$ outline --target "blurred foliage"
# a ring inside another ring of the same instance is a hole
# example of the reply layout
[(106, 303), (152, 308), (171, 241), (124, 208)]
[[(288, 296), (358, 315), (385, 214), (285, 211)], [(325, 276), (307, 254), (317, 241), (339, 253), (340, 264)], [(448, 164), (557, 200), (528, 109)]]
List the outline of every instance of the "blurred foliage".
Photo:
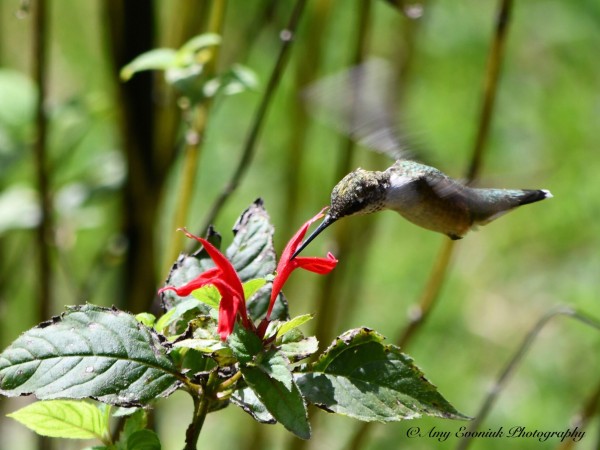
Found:
[[(556, 198), (520, 210), (461, 240), (439, 303), (408, 351), (450, 401), (466, 414), (475, 412), (491, 383), (536, 319), (553, 306), (562, 302), (599, 317), (598, 276), (600, 269), (599, 121), (600, 113), (600, 2), (594, 1), (531, 0), (515, 2), (489, 142), (479, 183), (485, 186), (551, 189)], [(45, 106), (49, 124), (49, 161), (55, 230), (52, 250), (53, 310), (57, 314), (66, 304), (127, 302), (129, 281), (122, 274), (133, 247), (125, 228), (124, 187), (134, 179), (124, 140), (123, 88), (117, 73), (132, 56), (117, 67), (109, 40), (106, 8), (122, 5), (119, 0), (49, 1), (49, 81)], [(367, 53), (397, 62), (412, 54), (403, 73), (401, 115), (411, 138), (429, 150), (434, 165), (458, 178), (466, 169), (476, 129), (485, 66), (497, 3), (476, 0), (412, 2), (407, 17), (389, 2), (372, 0)], [(219, 230), (230, 228), (241, 209), (261, 195), (278, 230), (275, 245), (280, 250), (292, 230), (326, 204), (340, 158), (340, 135), (309, 118), (298, 119), (299, 91), (303, 84), (351, 65), (360, 2), (352, 0), (314, 0), (307, 3), (288, 66), (273, 101), (248, 174), (216, 220)], [(2, 347), (40, 320), (36, 316), (35, 227), (40, 221), (31, 148), (35, 137), (34, 106), (37, 89), (31, 79), (32, 20), (16, 0), (0, 2), (0, 311)], [(227, 4), (218, 67), (242, 64), (257, 74), (258, 90), (220, 99), (210, 110), (188, 222), (179, 225), (195, 230), (233, 171), (281, 43), (280, 36), (294, 5), (293, 1), (251, 0)], [(372, 236), (354, 239), (355, 251), (339, 264), (343, 311), (334, 331), (366, 325), (392, 338), (404, 326), (445, 237), (415, 227), (388, 211), (377, 216)], [(574, 322), (560, 319), (549, 324), (505, 389), (483, 429), (520, 425), (545, 430), (564, 430), (598, 383), (600, 336)], [(142, 244), (156, 248), (155, 260), (146, 260), (138, 269), (153, 280), (147, 291), (154, 292), (166, 277), (160, 259), (174, 231), (171, 223), (182, 160), (182, 128), (176, 106), (177, 95), (164, 84), (162, 73), (151, 72), (141, 93), (156, 112), (154, 126), (145, 125), (143, 142), (151, 142), (155, 150), (142, 146), (139, 155), (152, 159), (160, 177), (146, 179), (141, 211), (156, 210), (138, 220), (153, 227)], [(211, 0), (155, 0), (151, 11), (146, 1), (126, 3), (150, 14), (147, 39), (152, 48), (178, 48), (189, 39), (207, 31)], [(260, 448), (284, 448), (287, 438), (278, 428), (268, 428), (261, 438), (244, 414), (233, 409), (207, 420), (200, 443), (226, 448), (250, 448), (262, 439)], [(181, 448), (192, 406), (176, 395), (155, 413), (158, 432), (167, 448)], [(353, 433), (353, 421), (316, 412), (320, 428), (309, 448), (343, 449)], [(289, 285), (290, 298), (306, 300), (289, 305), (293, 315), (314, 311), (318, 283), (300, 273)], [(415, 421), (375, 428), (366, 449), (396, 448)], [(15, 423), (0, 418), (0, 448), (20, 441), (20, 449), (33, 448), (33, 438)], [(382, 170), (390, 163), (360, 148), (351, 166)], [(335, 225), (312, 245), (317, 253), (335, 249)], [(440, 443), (427, 439), (410, 440), (410, 448), (454, 448), (456, 439)], [(556, 441), (511, 440), (511, 448), (555, 448)], [(599, 439), (597, 417), (580, 447), (592, 448)], [(475, 440), (474, 449), (507, 448), (504, 440)], [(417, 425), (455, 431), (457, 425), (425, 418)], [(365, 261), (361, 289), (353, 289), (353, 268)], [(300, 134), (304, 142), (299, 159), (288, 151)], [(4, 412), (16, 409), (14, 401), (0, 400)], [(113, 35), (113, 46), (123, 45), (123, 35)], [(368, 217), (351, 218), (359, 227)], [(226, 246), (232, 236), (223, 233)]]

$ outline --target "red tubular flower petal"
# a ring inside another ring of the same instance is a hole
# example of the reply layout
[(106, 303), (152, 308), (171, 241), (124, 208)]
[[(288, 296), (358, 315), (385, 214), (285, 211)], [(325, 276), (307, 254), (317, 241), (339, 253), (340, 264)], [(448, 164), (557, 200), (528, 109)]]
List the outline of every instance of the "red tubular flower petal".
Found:
[(326, 258), (314, 257), (298, 257), (291, 259), (293, 255), (303, 240), (311, 224), (324, 216), (325, 207), (319, 213), (305, 223), (292, 238), (285, 247), (276, 269), (276, 275), (273, 281), (270, 302), (266, 317), (268, 321), (276, 299), (293, 270), (299, 267), (312, 272), (320, 274), (327, 274), (335, 267), (338, 261), (330, 252)]
[(209, 269), (185, 285), (177, 288), (172, 286), (168, 286), (159, 290), (159, 293), (169, 290), (173, 290), (180, 296), (186, 296), (191, 294), (195, 290), (209, 284), (214, 285), (219, 291), (221, 295), (221, 300), (219, 306), (219, 314), (218, 329), (221, 339), (225, 339), (232, 333), (237, 315), (239, 312), (245, 327), (250, 328), (252, 325), (247, 314), (242, 283), (234, 267), (220, 251), (205, 239), (193, 235), (183, 228), (182, 230), (187, 236), (200, 242), (217, 267)]
[(319, 274), (326, 274), (330, 272), (336, 267), (338, 261), (333, 254), (329, 252), (326, 258), (314, 257), (296, 257), (294, 261), (297, 261), (297, 266), (306, 270)]
[(212, 280), (219, 275), (220, 269), (216, 267), (207, 270), (201, 274), (197, 277), (186, 284), (180, 287), (168, 286), (162, 288), (157, 292), (160, 294), (167, 290), (171, 290), (175, 292), (178, 296), (185, 297), (191, 294), (195, 290), (200, 288), (208, 284), (212, 284)]

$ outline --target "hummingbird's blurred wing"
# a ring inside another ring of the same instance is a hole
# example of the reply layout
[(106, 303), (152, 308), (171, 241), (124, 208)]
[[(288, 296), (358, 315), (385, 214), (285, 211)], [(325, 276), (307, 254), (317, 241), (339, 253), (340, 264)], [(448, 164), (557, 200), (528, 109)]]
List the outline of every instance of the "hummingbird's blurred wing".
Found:
[(395, 75), (390, 64), (382, 59), (371, 59), (366, 62), (330, 76), (321, 79), (305, 88), (301, 94), (309, 113), (321, 121), (343, 133), (362, 145), (389, 156), (394, 159), (407, 159), (411, 156), (395, 124), (394, 117), (394, 93), (398, 90), (393, 88)]

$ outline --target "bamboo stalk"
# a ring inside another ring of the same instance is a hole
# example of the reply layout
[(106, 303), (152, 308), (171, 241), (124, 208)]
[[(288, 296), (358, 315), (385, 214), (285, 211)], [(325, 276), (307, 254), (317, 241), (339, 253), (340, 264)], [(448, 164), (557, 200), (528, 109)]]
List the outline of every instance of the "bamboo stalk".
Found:
[[(504, 56), (505, 44), (512, 11), (512, 0), (500, 0), (496, 20), (495, 29), (484, 77), (484, 84), (481, 107), (478, 121), (479, 125), (471, 159), (467, 172), (468, 183), (474, 181), (481, 170), (484, 152), (488, 141), (490, 126), (493, 115), (501, 65)], [(446, 241), (443, 245), (438, 257), (433, 267), (418, 304), (410, 318), (407, 326), (400, 333), (398, 340), (405, 349), (418, 333), (438, 302), (440, 293), (447, 276), (455, 246), (453, 241)], [(348, 449), (359, 450), (364, 443), (372, 426), (368, 423), (363, 423), (352, 438)]]
[(247, 171), (254, 157), (257, 141), (273, 97), (279, 85), (280, 80), (287, 65), (292, 44), (307, 0), (297, 0), (286, 28), (280, 34), (281, 46), (264, 94), (256, 112), (242, 151), (240, 158), (232, 176), (216, 199), (209, 211), (201, 230), (201, 235), (212, 224), (230, 197), (236, 190)]
[[(186, 226), (196, 185), (198, 167), (203, 147), (203, 139), (213, 102), (210, 97), (201, 103), (185, 110), (184, 115), (188, 128), (185, 136), (183, 168), (179, 178), (179, 185), (177, 189), (177, 200), (172, 222), (171, 230)], [(207, 32), (214, 33), (221, 35), (224, 23), (227, 0), (213, 0), (208, 25)], [(183, 236), (179, 233), (172, 232), (163, 265), (164, 273), (167, 273), (169, 268), (176, 259), (183, 246)], [(215, 47), (211, 59), (204, 68), (205, 74), (210, 77), (215, 75), (219, 53), (219, 47)]]
[[(48, 14), (50, 1), (38, 0), (32, 9), (33, 27), (32, 52), (32, 76), (38, 90), (35, 106), (35, 123), (36, 137), (33, 150), (40, 211), (40, 221), (36, 228), (37, 264), (37, 272), (36, 276), (38, 292), (37, 307), (38, 305), (37, 317), (39, 322), (47, 320), (51, 315), (53, 299), (52, 291), (51, 247), (53, 243), (52, 205), (47, 141), (48, 135), (48, 120), (45, 108), (47, 96), (48, 62), (49, 23)], [(51, 440), (44, 436), (37, 436), (37, 449), (42, 450), (50, 450), (53, 446)]]

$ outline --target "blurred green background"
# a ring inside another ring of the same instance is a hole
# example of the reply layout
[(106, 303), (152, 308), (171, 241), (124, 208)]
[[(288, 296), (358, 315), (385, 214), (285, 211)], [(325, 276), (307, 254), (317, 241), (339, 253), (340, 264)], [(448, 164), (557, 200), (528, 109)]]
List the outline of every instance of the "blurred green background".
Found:
[[(0, 7), (0, 334), (3, 349), (23, 331), (72, 304), (88, 302), (133, 310), (149, 309), (170, 265), (166, 255), (174, 232), (173, 217), (183, 169), (183, 127), (176, 105), (176, 94), (164, 84), (162, 72), (141, 74), (123, 85), (117, 71), (139, 53), (158, 47), (176, 48), (191, 37), (208, 30), (212, 0), (56, 0), (48, 2), (47, 28), (42, 37), (48, 48), (45, 111), (48, 122), (46, 170), (51, 201), (51, 235), (47, 241), (49, 268), (40, 274), (39, 191), (34, 159), (36, 83), (33, 79), (35, 28), (32, 11), (37, 1), (2, 0)], [(536, 321), (554, 305), (568, 304), (599, 319), (600, 240), (600, 2), (592, 1), (527, 0), (514, 2), (491, 131), (478, 184), (483, 186), (550, 189), (556, 198), (514, 212), (459, 241), (435, 310), (406, 350), (445, 397), (461, 412), (473, 416), (498, 374)], [(309, 82), (352, 65), (360, 33), (363, 57), (380, 56), (403, 69), (401, 113), (410, 134), (431, 151), (430, 158), (442, 170), (459, 179), (467, 169), (477, 129), (486, 63), (499, 2), (478, 0), (410, 2), (408, 12), (423, 11), (417, 19), (384, 1), (308, 0), (289, 57), (245, 176), (213, 223), (228, 244), (236, 217), (257, 197), (262, 197), (276, 228), (276, 248), (280, 250), (296, 228), (328, 202), (329, 192), (339, 178), (345, 138), (305, 114), (298, 93)], [(366, 325), (395, 340), (421, 294), (446, 237), (417, 228), (390, 211), (371, 217), (356, 217), (330, 227), (305, 253), (315, 255), (337, 250), (344, 232), (353, 238), (332, 278), (297, 272), (286, 287), (292, 314), (318, 311), (329, 293), (339, 300), (323, 322), (329, 339), (349, 328)], [(296, 2), (291, 0), (213, 1), (226, 6), (217, 70), (241, 62), (256, 72), (261, 84), (256, 91), (217, 99), (208, 111), (188, 217), (180, 226), (199, 229), (212, 204), (233, 173), (281, 45), (279, 37)], [(519, 426), (546, 431), (565, 430), (600, 382), (600, 334), (572, 320), (557, 318), (546, 326), (504, 390), (482, 429)], [(251, 418), (235, 406), (208, 417), (198, 448), (301, 448), (280, 425), (255, 427)], [(463, 423), (430, 418), (371, 427), (362, 449), (454, 448), (458, 440), (408, 439), (405, 433), (410, 426), (456, 432)], [(181, 448), (192, 405), (188, 396), (178, 394), (158, 404), (155, 421), (165, 449)], [(314, 437), (303, 449), (347, 449), (359, 423), (315, 410), (312, 419)], [(29, 399), (0, 399), (0, 448), (36, 448), (35, 436), (3, 415), (24, 405)], [(474, 449), (555, 449), (559, 441), (477, 439)], [(352, 153), (349, 167), (382, 170), (392, 162), (359, 147)], [(599, 448), (600, 424), (597, 414), (578, 449)], [(50, 287), (45, 309), (40, 307), (41, 279)], [(54, 448), (83, 448), (82, 442), (60, 442)]]

